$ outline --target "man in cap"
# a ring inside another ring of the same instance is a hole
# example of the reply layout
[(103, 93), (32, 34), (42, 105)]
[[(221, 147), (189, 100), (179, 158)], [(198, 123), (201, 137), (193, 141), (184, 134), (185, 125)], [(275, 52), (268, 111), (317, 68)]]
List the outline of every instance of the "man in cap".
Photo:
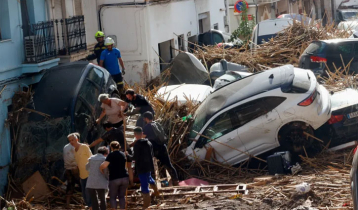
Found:
[(98, 43), (94, 46), (94, 53), (86, 57), (87, 60), (92, 60), (97, 59), (97, 63), (100, 64), (100, 58), (102, 51), (106, 49), (105, 45), (104, 44), (104, 38), (105, 34), (101, 31), (97, 31), (95, 35), (95, 37)]
[[(112, 45), (114, 45), (114, 41), (111, 37), (107, 37), (104, 43), (107, 49), (103, 50), (100, 57), (100, 61), (99, 65), (106, 68), (111, 75), (114, 80), (117, 84), (118, 91), (122, 94), (123, 86), (123, 78), (122, 73), (123, 71), (123, 76), (125, 73), (125, 69), (123, 61), (121, 57), (121, 54), (119, 50)], [(118, 61), (122, 67), (122, 72), (119, 66)]]

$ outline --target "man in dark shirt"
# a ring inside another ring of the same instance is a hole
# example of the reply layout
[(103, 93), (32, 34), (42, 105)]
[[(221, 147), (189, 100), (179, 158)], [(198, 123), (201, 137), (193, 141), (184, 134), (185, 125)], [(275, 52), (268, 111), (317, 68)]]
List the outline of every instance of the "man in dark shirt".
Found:
[(98, 43), (95, 45), (94, 49), (94, 53), (86, 57), (87, 60), (92, 60), (97, 59), (97, 63), (100, 64), (100, 59), (102, 51), (106, 49), (105, 45), (104, 44), (104, 38), (105, 34), (101, 31), (97, 31), (99, 32), (96, 32), (95, 37)]
[(146, 138), (152, 143), (153, 147), (154, 156), (161, 162), (168, 171), (172, 179), (174, 187), (175, 186), (179, 185), (178, 181), (178, 177), (176, 169), (173, 166), (170, 160), (170, 158), (167, 150), (167, 146), (166, 144), (162, 144), (155, 133), (152, 126), (153, 120), (153, 116), (151, 112), (145, 112), (143, 115), (144, 120), (146, 124), (143, 129), (144, 138)]
[(136, 123), (136, 126), (143, 128), (144, 126), (143, 114), (148, 111), (152, 113), (154, 115), (155, 114), (153, 109), (151, 105), (142, 95), (136, 94), (135, 94), (134, 90), (130, 89), (128, 89), (125, 94), (127, 99), (126, 102), (132, 104), (135, 108), (135, 110), (134, 111), (125, 113), (126, 116), (129, 116), (140, 113), (141, 115), (138, 119)]
[[(112, 128), (113, 124), (107, 122), (103, 124), (103, 128), (107, 131), (103, 136), (96, 140), (92, 142), (89, 146), (91, 148), (95, 146), (104, 140), (109, 146), (112, 141), (116, 141), (119, 142), (120, 146), (120, 151), (124, 152), (124, 148), (125, 138), (123, 131), (123, 126), (122, 126), (118, 128), (113, 127)], [(132, 157), (127, 156), (127, 165), (129, 176), (130, 183), (132, 186), (133, 182), (133, 171), (131, 165), (132, 161)], [(126, 151), (130, 154), (132, 154), (132, 151), (126, 141)]]
[(151, 200), (149, 193), (149, 183), (155, 192), (155, 196), (159, 196), (159, 192), (154, 179), (151, 176), (151, 172), (154, 172), (153, 151), (152, 144), (148, 140), (143, 138), (143, 131), (141, 127), (136, 127), (134, 130), (135, 139), (134, 148), (133, 160), (135, 161), (135, 167), (141, 183), (141, 189), (143, 196), (143, 209), (147, 209), (149, 207)]

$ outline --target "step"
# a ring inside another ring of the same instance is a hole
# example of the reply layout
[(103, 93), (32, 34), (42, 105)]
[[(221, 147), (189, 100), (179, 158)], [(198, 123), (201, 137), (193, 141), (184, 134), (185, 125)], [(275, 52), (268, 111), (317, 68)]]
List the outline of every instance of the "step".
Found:
[(129, 138), (134, 138), (134, 132), (130, 131), (126, 131), (125, 134), (126, 137)]
[(129, 125), (127, 126), (126, 127), (126, 131), (133, 131), (135, 127), (136, 126)]

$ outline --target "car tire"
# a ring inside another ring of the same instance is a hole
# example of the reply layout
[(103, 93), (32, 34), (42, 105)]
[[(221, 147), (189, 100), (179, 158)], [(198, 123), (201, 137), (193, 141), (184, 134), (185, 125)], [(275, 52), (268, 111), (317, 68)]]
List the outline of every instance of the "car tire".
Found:
[(358, 152), (356, 152), (353, 158), (351, 172), (350, 171), (351, 187), (351, 192), (353, 203), (354, 210), (358, 210), (358, 175), (357, 171), (358, 167)]

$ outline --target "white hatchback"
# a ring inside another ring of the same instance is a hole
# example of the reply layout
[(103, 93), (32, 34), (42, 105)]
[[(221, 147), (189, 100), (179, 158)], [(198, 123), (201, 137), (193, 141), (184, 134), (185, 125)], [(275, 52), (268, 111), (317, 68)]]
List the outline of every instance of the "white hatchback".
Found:
[(249, 76), (225, 86), (210, 94), (199, 107), (194, 116), (195, 120), (190, 135), (191, 142), (186, 150), (186, 154), (193, 158), (205, 159), (208, 147), (214, 148), (216, 159), (221, 162), (225, 162), (233, 165), (248, 159), (248, 154), (256, 156), (273, 149), (281, 145), (294, 152), (300, 150), (304, 145), (307, 150), (314, 143), (313, 139), (307, 138), (306, 134), (313, 134), (313, 130), (318, 128), (330, 119), (331, 113), (331, 105), (329, 93), (323, 86), (319, 85), (312, 71), (295, 68), (291, 65), (286, 65)]

